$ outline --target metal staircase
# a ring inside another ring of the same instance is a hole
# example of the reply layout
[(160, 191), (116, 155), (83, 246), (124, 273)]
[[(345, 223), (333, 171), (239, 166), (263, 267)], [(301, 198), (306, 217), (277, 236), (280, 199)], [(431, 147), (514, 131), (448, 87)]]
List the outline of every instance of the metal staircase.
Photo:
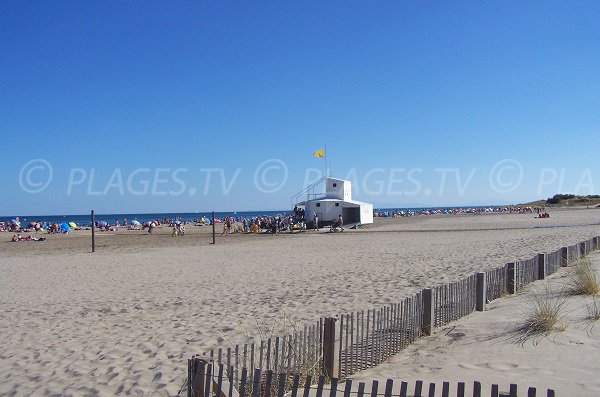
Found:
[[(324, 183), (327, 177), (325, 176), (315, 182), (305, 188), (291, 197), (291, 207), (298, 205), (304, 205), (305, 202), (309, 200), (325, 196), (325, 192), (319, 193), (314, 193), (318, 186)], [(301, 198), (306, 195), (306, 199), (302, 202)]]

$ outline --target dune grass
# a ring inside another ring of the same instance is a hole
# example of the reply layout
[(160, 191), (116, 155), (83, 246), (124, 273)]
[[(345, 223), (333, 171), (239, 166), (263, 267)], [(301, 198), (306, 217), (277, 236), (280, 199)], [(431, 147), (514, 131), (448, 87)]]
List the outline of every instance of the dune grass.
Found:
[(590, 320), (596, 321), (600, 320), (600, 300), (597, 296), (593, 296), (592, 298), (592, 302), (587, 302), (586, 307), (588, 314)]
[(575, 261), (572, 265), (572, 271), (569, 278), (568, 287), (569, 292), (573, 295), (597, 295), (600, 291), (600, 286), (598, 282), (598, 273), (594, 265), (590, 259), (586, 257)]
[(525, 301), (524, 308), (526, 315), (525, 321), (518, 330), (521, 332), (521, 343), (532, 337), (547, 335), (552, 332), (558, 332), (566, 330), (566, 325), (561, 321), (565, 314), (566, 304), (566, 296), (561, 292), (557, 293), (552, 290), (548, 283), (543, 290), (532, 293)]

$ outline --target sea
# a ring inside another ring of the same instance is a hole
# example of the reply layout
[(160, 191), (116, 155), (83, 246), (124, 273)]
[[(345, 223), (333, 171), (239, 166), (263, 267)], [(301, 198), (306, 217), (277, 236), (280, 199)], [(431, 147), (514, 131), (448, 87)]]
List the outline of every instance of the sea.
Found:
[[(212, 218), (212, 212), (204, 212), (202, 213), (141, 213), (137, 214), (133, 213), (129, 214), (95, 214), (95, 221), (103, 221), (112, 224), (117, 220), (121, 223), (126, 219), (129, 225), (133, 219), (143, 223), (152, 220), (161, 220), (165, 218), (172, 220), (178, 219), (178, 220), (190, 222), (200, 219), (204, 217)], [(91, 225), (91, 214), (83, 215), (24, 215), (18, 217), (22, 225), (31, 222), (45, 222), (52, 223), (73, 222), (81, 226), (86, 226)], [(292, 211), (242, 211), (240, 212), (215, 212), (215, 218), (222, 219), (228, 216), (232, 216), (237, 219), (243, 217), (250, 218), (260, 216), (273, 216), (289, 214)], [(0, 217), (0, 221), (12, 221), (16, 219), (16, 216)]]
[[(152, 220), (161, 220), (165, 218), (190, 222), (201, 219), (203, 216), (209, 218), (212, 216), (212, 212), (195, 212), (193, 213), (139, 213), (117, 214), (95, 214), (95, 221), (103, 221), (112, 224), (117, 220), (121, 223), (126, 219), (129, 225), (132, 220), (136, 220), (142, 223)], [(91, 214), (81, 214), (77, 215), (21, 215), (17, 217), (23, 226), (31, 222), (45, 222), (52, 223), (73, 222), (81, 226), (86, 226), (91, 225)], [(260, 216), (278, 216), (292, 214), (291, 210), (282, 210), (278, 211), (249, 211), (227, 212), (215, 212), (215, 218), (222, 219), (228, 216), (238, 219), (242, 217), (249, 218)], [(429, 210), (465, 208), (488, 208), (492, 206), (469, 206), (467, 207), (438, 207), (416, 208), (386, 208), (374, 209), (375, 212), (385, 212), (412, 211), (417, 212), (425, 210)], [(15, 220), (17, 216), (5, 216), (0, 218), (0, 221), (10, 221)]]

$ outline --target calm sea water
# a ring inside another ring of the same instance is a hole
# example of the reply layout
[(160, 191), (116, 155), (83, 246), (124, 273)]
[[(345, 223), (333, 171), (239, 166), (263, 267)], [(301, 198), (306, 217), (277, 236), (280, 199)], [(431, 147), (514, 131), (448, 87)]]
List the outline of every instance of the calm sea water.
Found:
[[(112, 225), (117, 218), (121, 224), (125, 218), (129, 224), (134, 219), (142, 223), (149, 220), (168, 218), (169, 219), (179, 218), (183, 221), (193, 221), (205, 216), (210, 218), (212, 214), (208, 211), (203, 213), (158, 213), (136, 214), (95, 214), (95, 219), (99, 221), (104, 221)], [(69, 222), (74, 222), (82, 226), (91, 224), (90, 213), (83, 215), (50, 215), (32, 216), (22, 215), (18, 217), (23, 225), (33, 221), (54, 223)], [(215, 212), (215, 217), (221, 219), (227, 216), (232, 216), (236, 218), (244, 217), (249, 218), (257, 216), (271, 216), (291, 214), (291, 211), (254, 211), (232, 212)], [(452, 209), (461, 207), (432, 207), (430, 208), (396, 208), (374, 209), (378, 212), (391, 211), (417, 211), (437, 209)], [(9, 221), (16, 218), (16, 216), (10, 216), (6, 217), (0, 217), (0, 221)], [(486, 206), (476, 207), (472, 206), (468, 208), (486, 208)]]
[[(202, 216), (211, 217), (213, 213), (208, 212), (204, 213), (158, 213), (136, 214), (95, 214), (96, 221), (104, 221), (112, 225), (117, 218), (121, 224), (125, 218), (129, 224), (134, 219), (142, 223), (146, 221), (165, 218), (172, 219), (178, 218), (183, 221), (193, 221), (202, 217)], [(85, 215), (51, 215), (31, 216), (23, 215), (18, 217), (22, 225), (33, 221), (40, 222), (58, 223), (65, 222), (74, 222), (79, 225), (85, 226), (91, 224), (91, 218), (89, 213)], [(249, 218), (257, 216), (272, 216), (291, 213), (288, 211), (246, 211), (244, 212), (215, 212), (215, 217), (221, 219), (227, 216), (232, 216), (236, 218), (243, 217)], [(9, 221), (16, 218), (16, 216), (11, 216), (7, 217), (0, 217), (0, 221)]]

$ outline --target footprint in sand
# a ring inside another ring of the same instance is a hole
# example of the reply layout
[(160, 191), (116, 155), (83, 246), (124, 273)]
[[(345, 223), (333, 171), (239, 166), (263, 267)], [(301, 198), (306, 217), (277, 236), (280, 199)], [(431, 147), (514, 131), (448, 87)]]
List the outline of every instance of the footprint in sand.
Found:
[(504, 363), (500, 362), (498, 363), (486, 363), (481, 365), (482, 367), (489, 368), (495, 370), (499, 370), (504, 371), (517, 368), (519, 367), (519, 365), (512, 363)]

